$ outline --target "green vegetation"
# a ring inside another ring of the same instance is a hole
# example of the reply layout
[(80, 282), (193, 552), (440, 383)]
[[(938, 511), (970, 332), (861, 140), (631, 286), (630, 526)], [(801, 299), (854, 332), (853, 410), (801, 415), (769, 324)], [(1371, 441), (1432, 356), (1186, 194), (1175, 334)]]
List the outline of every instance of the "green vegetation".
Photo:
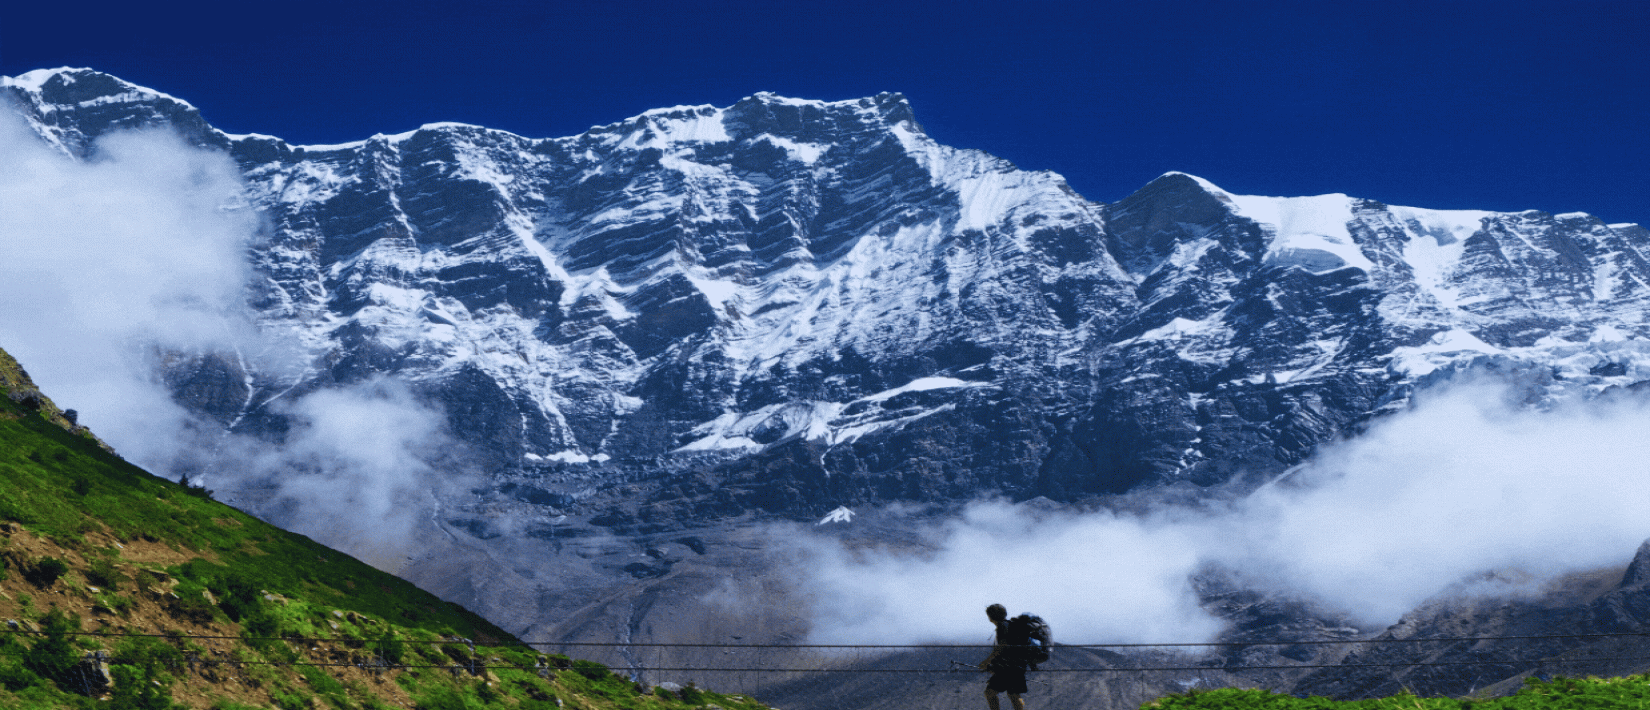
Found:
[[(80, 576), (88, 584), (115, 593), (130, 579), (117, 565), (118, 553), (92, 543), (87, 534), (102, 533), (118, 543), (159, 542), (178, 550), (198, 552), (200, 556), (174, 570), (141, 570), (149, 585), (159, 576), (174, 578), (195, 596), (179, 605), (195, 614), (221, 614), (236, 622), (262, 589), (300, 595), (315, 604), (343, 607), (391, 620), (404, 626), (471, 637), (491, 643), (509, 641), (509, 635), (452, 604), (436, 600), (408, 583), (299, 535), (287, 533), (232, 508), (191, 493), (175, 483), (159, 479), (105, 451), (88, 433), (61, 425), (7, 395), (0, 402), (0, 480), (6, 481), (6, 495), (0, 497), (0, 521), (15, 521), (37, 536), (50, 538), (89, 559)], [(50, 587), (70, 569), (66, 560), (50, 556), (26, 561), (7, 555), (7, 568), (18, 569), (36, 587)], [(220, 600), (215, 610), (192, 605), (204, 588)], [(21, 371), (0, 351), (0, 371), (15, 380)]]
[(1337, 701), (1319, 697), (1300, 698), (1252, 689), (1214, 689), (1171, 695), (1146, 704), (1144, 708), (1155, 710), (1466, 710), (1556, 710), (1580, 708), (1631, 708), (1650, 707), (1650, 674), (1612, 679), (1588, 678), (1584, 679), (1560, 678), (1545, 681), (1531, 677), (1517, 694), (1498, 698), (1423, 698), (1407, 694), (1384, 698), (1354, 701)]
[(509, 708), (579, 710), (686, 710), (714, 704), (726, 710), (760, 710), (762, 706), (747, 698), (695, 690), (692, 700), (637, 685), (597, 664), (537, 653), (490, 623), (390, 575), (299, 535), (287, 533), (211, 499), (209, 493), (160, 479), (116, 457), (39, 393), (17, 365), (0, 350), (0, 624), (0, 709), (217, 710), (376, 710), (382, 708)]

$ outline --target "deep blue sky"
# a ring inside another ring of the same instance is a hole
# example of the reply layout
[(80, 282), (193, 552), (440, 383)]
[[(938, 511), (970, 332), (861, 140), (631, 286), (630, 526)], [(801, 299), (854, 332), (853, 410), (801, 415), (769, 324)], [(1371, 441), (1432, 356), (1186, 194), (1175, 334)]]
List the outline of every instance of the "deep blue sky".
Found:
[(1090, 2), (947, 3), (626, 1), (441, 3), (302, 2), (261, 4), (128, 3), (121, 10), (57, 2), (0, 10), (0, 75), (56, 66), (89, 66), (188, 100), (225, 131), (268, 133), (296, 143), (336, 143), (446, 120), (480, 124), (535, 137), (571, 135), (657, 107), (684, 104), (727, 105), (758, 90), (829, 101), (898, 90), (909, 97), (924, 128), (942, 144), (986, 150), (1028, 169), (1056, 170), (1087, 198), (1114, 202), (1169, 169), (1191, 172), (1241, 194), (1299, 195), (1338, 192), (1421, 207), (1592, 212), (1610, 222), (1650, 220), (1650, 2), (1585, 2)]

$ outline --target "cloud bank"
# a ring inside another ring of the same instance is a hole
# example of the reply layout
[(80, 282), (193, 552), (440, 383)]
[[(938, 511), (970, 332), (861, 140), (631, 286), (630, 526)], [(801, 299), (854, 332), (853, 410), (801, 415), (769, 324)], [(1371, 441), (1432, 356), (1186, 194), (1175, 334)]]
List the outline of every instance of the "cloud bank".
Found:
[(276, 408), (293, 424), (280, 447), (242, 437), (234, 441), (213, 479), (229, 486), (232, 494), (255, 502), (260, 515), (283, 528), (306, 534), (392, 572), (419, 548), (417, 526), (430, 514), (432, 491), (466, 483), (464, 478), (441, 475), (441, 462), (449, 461), (453, 444), (447, 438), (442, 414), (422, 404), (406, 385), (396, 380), (380, 378), (343, 388), (320, 391)]
[[(982, 608), (993, 601), (1050, 620), (1058, 641), (1073, 643), (1162, 643), (1207, 641), (1220, 631), (1221, 623), (1199, 607), (1189, 580), (1210, 565), (1237, 571), (1250, 586), (1307, 596), (1368, 626), (1385, 626), (1424, 601), (1491, 571), (1538, 581), (1563, 573), (1624, 564), (1650, 533), (1650, 427), (1650, 409), (1639, 401), (1572, 403), (1544, 412), (1509, 406), (1507, 392), (1492, 384), (1470, 384), (1419, 394), (1413, 409), (1377, 423), (1363, 436), (1333, 445), (1288, 477), (1237, 501), (1204, 507), (1161, 507), (1145, 514), (1036, 512), (1000, 501), (972, 504), (960, 518), (927, 531), (933, 550), (919, 554), (849, 548), (815, 536), (798, 542), (811, 563), (797, 568), (814, 600), (815, 639), (824, 642), (969, 642), (989, 635)], [(1517, 594), (1531, 589), (1481, 582), (1480, 593)]]
[(388, 569), (400, 564), (418, 521), (427, 513), (431, 488), (458, 483), (438, 468), (453, 451), (440, 413), (424, 405), (404, 384), (383, 379), (266, 403), (292, 423), (284, 441), (278, 443), (225, 434), (221, 423), (200, 419), (175, 403), (157, 374), (160, 361), (211, 353), (252, 368), (279, 372), (291, 356), (278, 341), (261, 336), (244, 315), (249, 274), (246, 253), (259, 234), (260, 218), (245, 202), (238, 167), (223, 153), (192, 147), (167, 130), (118, 133), (98, 140), (90, 160), (76, 160), (52, 148), (10, 111), (0, 110), (0, 264), (0, 344), (20, 360), (44, 390), (129, 460), (168, 478), (187, 470), (224, 498)]
[(0, 340), (60, 405), (80, 411), (81, 420), (135, 461), (154, 461), (165, 454), (173, 433), (189, 416), (157, 387), (145, 358), (158, 347), (176, 351), (229, 350), (250, 339), (244, 324), (235, 317), (246, 279), (243, 251), (257, 230), (256, 215), (239, 206), (240, 183), (236, 168), (226, 156), (190, 148), (173, 135), (157, 131), (116, 134), (98, 142), (93, 159), (81, 163), (46, 146), (15, 114), (0, 113), (0, 237), (5, 256), (0, 266)]

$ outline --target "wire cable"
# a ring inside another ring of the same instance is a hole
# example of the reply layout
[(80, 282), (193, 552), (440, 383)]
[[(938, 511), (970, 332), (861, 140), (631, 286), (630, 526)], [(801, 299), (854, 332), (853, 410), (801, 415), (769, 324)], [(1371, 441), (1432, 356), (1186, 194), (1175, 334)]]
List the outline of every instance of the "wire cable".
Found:
[[(1382, 644), (1387, 643), (1444, 643), (1650, 637), (1650, 630), (1646, 631), (1576, 634), (1353, 639), (1254, 641), (1074, 644), (1056, 643), (1053, 648), (1080, 649), (1225, 647)], [(752, 644), (641, 642), (587, 642), (523, 641), (521, 645), (532, 647), (661, 648), (779, 649), (945, 649), (990, 648), (990, 643), (960, 644)], [(371, 637), (315, 637), (285, 636), (263, 637), (220, 635), (83, 631), (64, 631), (64, 635), (103, 637), (136, 637), (305, 642), (310, 643), (359, 643), (377, 640)], [(468, 643), (464, 638), (446, 638), (435, 641), (422, 641), (398, 637), (404, 643)], [(39, 634), (43, 632), (19, 628), (0, 629), (0, 633)]]

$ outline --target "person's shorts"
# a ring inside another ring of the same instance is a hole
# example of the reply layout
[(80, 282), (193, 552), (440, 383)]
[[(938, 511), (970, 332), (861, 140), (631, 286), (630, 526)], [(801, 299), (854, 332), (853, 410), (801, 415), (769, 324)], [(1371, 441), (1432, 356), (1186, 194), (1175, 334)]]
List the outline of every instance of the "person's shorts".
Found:
[(1026, 670), (1022, 668), (996, 668), (987, 682), (986, 689), (1013, 694), (1025, 694), (1027, 690)]

